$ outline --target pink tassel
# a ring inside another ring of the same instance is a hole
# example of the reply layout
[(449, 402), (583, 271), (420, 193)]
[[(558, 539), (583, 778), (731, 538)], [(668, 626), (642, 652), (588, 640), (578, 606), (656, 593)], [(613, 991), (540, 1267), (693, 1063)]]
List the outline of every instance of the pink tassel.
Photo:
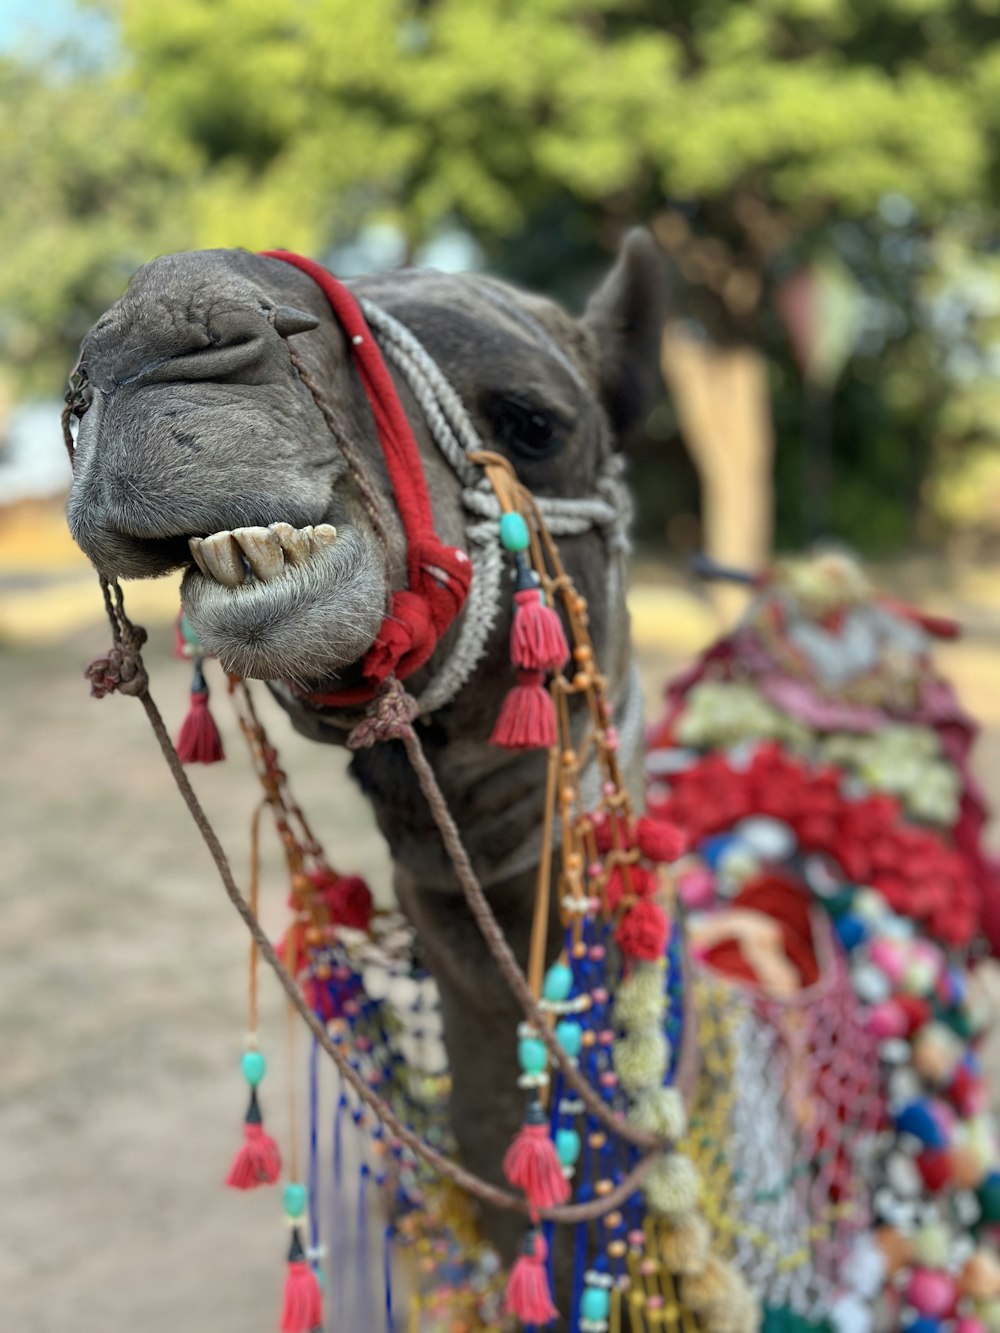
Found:
[(247, 1190), (276, 1183), (280, 1176), (281, 1166), (280, 1152), (274, 1140), (265, 1132), (262, 1124), (248, 1121), (244, 1126), (245, 1142), (237, 1153), (225, 1182), (228, 1187), (240, 1190)]
[(490, 739), (492, 744), (515, 750), (552, 747), (556, 742), (557, 735), (555, 708), (549, 691), (544, 687), (542, 671), (519, 671), (519, 684), (506, 696)]
[(509, 1278), (506, 1293), (506, 1307), (522, 1324), (544, 1326), (558, 1318), (558, 1311), (554, 1305), (549, 1289), (545, 1263), (547, 1256), (547, 1247), (540, 1231), (534, 1230), (528, 1233), (522, 1252), (514, 1265)]
[(562, 1170), (542, 1107), (537, 1103), (529, 1109), (526, 1121), (508, 1148), (503, 1161), (504, 1172), (511, 1185), (524, 1191), (532, 1208), (547, 1208), (565, 1203), (570, 1195), (570, 1185)]
[(297, 1229), (293, 1233), (287, 1269), (281, 1316), (279, 1326), (281, 1333), (311, 1333), (322, 1326), (322, 1295), (316, 1276), (305, 1259)]
[(567, 662), (570, 652), (560, 618), (554, 609), (545, 604), (541, 590), (536, 588), (527, 588), (514, 593), (515, 611), (511, 635), (511, 659), (515, 666), (529, 670), (558, 670)]

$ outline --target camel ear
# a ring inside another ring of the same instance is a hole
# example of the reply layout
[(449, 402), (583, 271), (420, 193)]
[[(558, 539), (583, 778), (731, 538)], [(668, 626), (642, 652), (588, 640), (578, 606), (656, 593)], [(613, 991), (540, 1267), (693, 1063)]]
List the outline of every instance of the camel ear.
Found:
[(601, 397), (619, 441), (623, 441), (647, 416), (663, 386), (659, 372), (660, 344), (667, 311), (667, 281), (665, 259), (647, 229), (637, 228), (626, 234), (617, 262), (588, 302), (583, 319), (596, 339)]

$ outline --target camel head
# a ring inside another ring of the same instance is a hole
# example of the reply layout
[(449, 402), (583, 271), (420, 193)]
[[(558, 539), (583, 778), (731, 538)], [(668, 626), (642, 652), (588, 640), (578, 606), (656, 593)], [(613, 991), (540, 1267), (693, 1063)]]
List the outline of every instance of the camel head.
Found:
[[(125, 293), (85, 337), (71, 384), (71, 403), (78, 419), (68, 517), (73, 536), (101, 573), (112, 578), (152, 577), (183, 567), (182, 605), (202, 644), (227, 669), (248, 677), (344, 687), (381, 626), (391, 593), (405, 582), (405, 548), (372, 415), (347, 340), (323, 293), (310, 277), (283, 261), (240, 251), (203, 251), (164, 256), (139, 269)], [(525, 482), (541, 496), (589, 495), (600, 466), (643, 411), (654, 368), (660, 321), (660, 264), (649, 236), (634, 232), (582, 318), (575, 321), (554, 304), (479, 277), (408, 270), (352, 282), (353, 294), (374, 301), (413, 331), (453, 385), (487, 447), (507, 455)], [(403, 385), (401, 398), (417, 439), (439, 535), (458, 548), (466, 542), (460, 483), (438, 452), (421, 408)]]

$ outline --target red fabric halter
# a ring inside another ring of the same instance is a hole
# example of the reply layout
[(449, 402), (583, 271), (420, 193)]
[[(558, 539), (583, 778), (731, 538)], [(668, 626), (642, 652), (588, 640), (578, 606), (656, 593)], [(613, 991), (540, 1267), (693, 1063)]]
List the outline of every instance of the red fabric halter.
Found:
[(375, 339), (354, 296), (322, 266), (305, 257), (286, 251), (265, 251), (262, 256), (294, 265), (315, 281), (327, 298), (334, 314), (346, 334), (354, 362), (373, 413), (407, 547), (407, 589), (394, 592), (377, 635), (362, 663), (364, 683), (349, 689), (326, 694), (301, 693), (302, 697), (318, 705), (345, 706), (368, 702), (390, 673), (404, 679), (429, 659), (441, 637), (460, 612), (470, 586), (472, 567), (466, 552), (443, 544), (434, 530), (433, 513), (417, 445), (393, 381)]

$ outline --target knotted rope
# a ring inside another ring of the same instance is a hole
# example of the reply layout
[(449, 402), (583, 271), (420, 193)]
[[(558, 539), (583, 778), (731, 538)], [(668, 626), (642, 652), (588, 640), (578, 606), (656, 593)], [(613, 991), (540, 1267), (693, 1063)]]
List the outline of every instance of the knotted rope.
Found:
[(349, 743), (358, 748), (390, 739), (401, 740), (428, 803), (470, 909), (496, 962), (559, 1071), (591, 1115), (612, 1133), (645, 1152), (643, 1157), (613, 1190), (589, 1202), (533, 1209), (524, 1197), (497, 1187), (441, 1154), (406, 1125), (353, 1067), (348, 1055), (306, 1003), (299, 986), (273, 946), (235, 880), (229, 860), (189, 780), (151, 694), (141, 651), (147, 633), (128, 619), (120, 586), (102, 577), (100, 581), (114, 642), (110, 653), (90, 664), (85, 673), (97, 698), (116, 691), (139, 699), (180, 793), (213, 860), (228, 896), (247, 928), (255, 945), (316, 1041), (357, 1096), (396, 1139), (440, 1175), (487, 1204), (566, 1225), (597, 1220), (623, 1205), (641, 1186), (659, 1157), (673, 1145), (619, 1118), (581, 1074), (554, 1036), (495, 918), (472, 866), (437, 780), (412, 725), (417, 705), (395, 678), (385, 682), (367, 718), (353, 730)]

